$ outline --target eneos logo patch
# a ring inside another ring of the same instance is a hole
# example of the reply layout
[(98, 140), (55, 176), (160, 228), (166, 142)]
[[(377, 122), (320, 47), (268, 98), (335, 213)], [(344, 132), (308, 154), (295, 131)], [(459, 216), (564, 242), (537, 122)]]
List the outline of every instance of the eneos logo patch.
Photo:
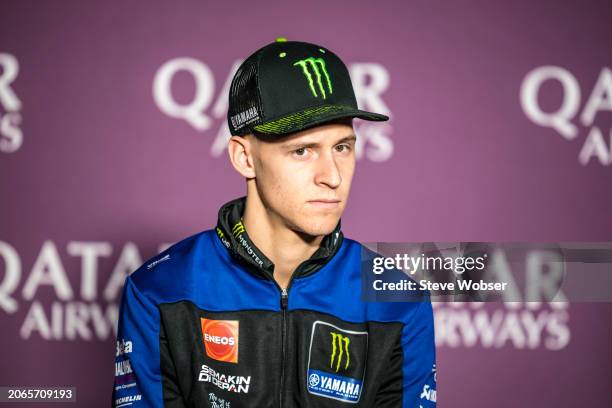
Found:
[(238, 363), (238, 349), (239, 327), (239, 321), (235, 320), (213, 320), (205, 318), (201, 318), (201, 327), (206, 354), (211, 358), (220, 361), (234, 363)]

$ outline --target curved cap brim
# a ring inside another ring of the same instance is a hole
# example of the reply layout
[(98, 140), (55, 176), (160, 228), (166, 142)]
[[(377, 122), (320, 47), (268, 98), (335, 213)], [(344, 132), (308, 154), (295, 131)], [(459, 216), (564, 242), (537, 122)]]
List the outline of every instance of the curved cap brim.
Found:
[(386, 121), (390, 119), (386, 115), (365, 111), (348, 106), (330, 105), (325, 105), (290, 114), (274, 120), (269, 121), (253, 126), (254, 130), (260, 133), (268, 134), (283, 135), (296, 132), (302, 130), (336, 119), (348, 117), (358, 118), (369, 121)]

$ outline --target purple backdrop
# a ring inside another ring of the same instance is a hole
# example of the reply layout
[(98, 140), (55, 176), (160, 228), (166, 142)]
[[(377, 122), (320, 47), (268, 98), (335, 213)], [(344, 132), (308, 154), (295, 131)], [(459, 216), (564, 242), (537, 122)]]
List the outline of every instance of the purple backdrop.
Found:
[[(0, 18), (0, 316), (2, 325), (0, 385), (76, 385), (79, 406), (108, 406), (112, 388), (117, 282), (162, 246), (213, 226), (219, 205), (244, 193), (244, 183), (231, 169), (225, 153), (227, 85), (238, 63), (250, 53), (278, 37), (324, 44), (348, 63), (361, 106), (391, 115), (390, 123), (359, 123), (360, 156), (349, 207), (342, 220), (346, 236), (363, 241), (612, 241), (611, 193), (612, 137), (612, 8), (609, 2), (533, 1), (496, 2), (484, 1), (318, 1), (304, 2), (164, 2), (132, 1), (123, 3), (3, 1)], [(581, 303), (558, 308), (497, 305), (494, 310), (437, 305), (439, 403), (445, 407), (610, 406), (609, 378), (612, 305)]]

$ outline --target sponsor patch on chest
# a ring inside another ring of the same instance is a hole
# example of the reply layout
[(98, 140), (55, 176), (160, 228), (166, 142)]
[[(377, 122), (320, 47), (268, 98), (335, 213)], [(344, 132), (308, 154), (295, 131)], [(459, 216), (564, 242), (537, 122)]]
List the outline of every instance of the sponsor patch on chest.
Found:
[(360, 400), (365, 373), (368, 342), (368, 333), (364, 331), (355, 331), (342, 329), (329, 323), (321, 321), (315, 321), (312, 326), (307, 374), (307, 388), (309, 393), (316, 395), (349, 403), (356, 403)]

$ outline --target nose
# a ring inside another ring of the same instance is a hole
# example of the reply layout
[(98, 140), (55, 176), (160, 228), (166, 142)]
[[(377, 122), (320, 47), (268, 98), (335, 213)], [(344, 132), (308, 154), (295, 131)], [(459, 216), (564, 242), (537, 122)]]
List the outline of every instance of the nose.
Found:
[(318, 185), (322, 184), (334, 189), (341, 185), (342, 179), (338, 165), (332, 152), (328, 152), (320, 155), (317, 161), (317, 166), (315, 180), (316, 184)]

